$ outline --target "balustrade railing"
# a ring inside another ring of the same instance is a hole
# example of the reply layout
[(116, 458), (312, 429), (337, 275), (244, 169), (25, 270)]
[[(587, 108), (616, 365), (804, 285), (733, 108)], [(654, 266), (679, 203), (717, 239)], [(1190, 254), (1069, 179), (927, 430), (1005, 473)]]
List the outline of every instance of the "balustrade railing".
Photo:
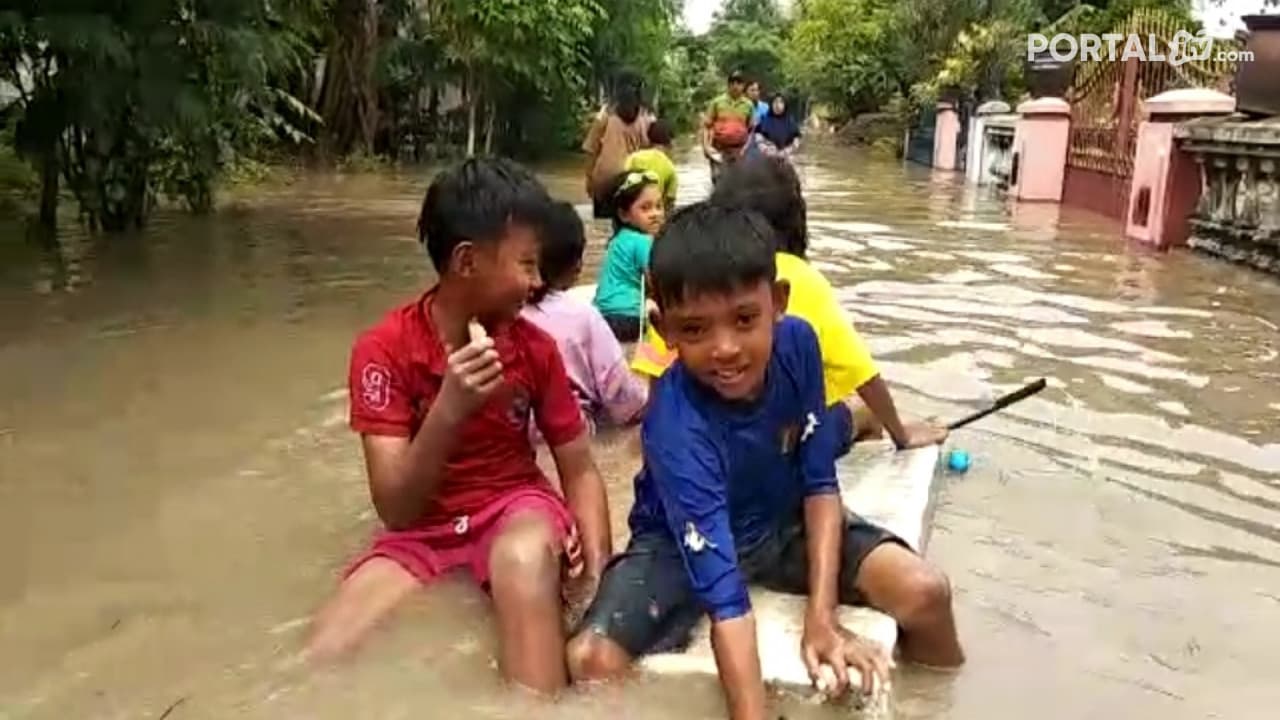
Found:
[(1280, 274), (1280, 117), (1250, 122), (1235, 118), (1194, 120), (1180, 125), (1174, 133), (1181, 148), (1195, 156), (1201, 167), (1202, 192), (1192, 217), (1189, 245), (1201, 251)]

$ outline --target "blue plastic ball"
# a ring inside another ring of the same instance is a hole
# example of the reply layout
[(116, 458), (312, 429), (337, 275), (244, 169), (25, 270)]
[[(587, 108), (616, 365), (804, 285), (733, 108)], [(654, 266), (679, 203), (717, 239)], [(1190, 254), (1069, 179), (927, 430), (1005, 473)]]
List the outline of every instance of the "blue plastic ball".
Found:
[(969, 468), (971, 463), (969, 454), (965, 450), (953, 449), (948, 453), (948, 466), (951, 471), (957, 473), (965, 473)]

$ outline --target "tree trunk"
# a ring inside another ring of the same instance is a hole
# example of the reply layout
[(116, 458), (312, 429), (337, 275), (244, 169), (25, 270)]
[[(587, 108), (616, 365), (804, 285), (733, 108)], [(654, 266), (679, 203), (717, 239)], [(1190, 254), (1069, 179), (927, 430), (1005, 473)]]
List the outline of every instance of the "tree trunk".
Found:
[(321, 147), (328, 155), (343, 155), (355, 152), (371, 153), (378, 124), (378, 101), (374, 78), (374, 66), (378, 49), (378, 0), (338, 0), (334, 12), (335, 36), (324, 65), (324, 78), (320, 93), (319, 112), (325, 124)]
[(493, 144), (496, 114), (496, 102), (490, 100), (487, 106), (486, 129), (485, 136), (484, 151), (485, 155), (493, 155)]
[(45, 150), (42, 158), (40, 171), (41, 177), (41, 194), (39, 220), (39, 226), (51, 233), (56, 231), (60, 184), (60, 167), (58, 159), (58, 151), (56, 143)]
[[(427, 126), (431, 143), (434, 151), (434, 146), (443, 145), (446, 134), (441, 123), (439, 115), (440, 92), (438, 84), (431, 83), (427, 113)], [(425, 159), (421, 156), (419, 160)]]
[(468, 132), (466, 150), (467, 157), (474, 156), (475, 152), (477, 136), (477, 108), (479, 101), (469, 72), (465, 90), (465, 98), (468, 108)]

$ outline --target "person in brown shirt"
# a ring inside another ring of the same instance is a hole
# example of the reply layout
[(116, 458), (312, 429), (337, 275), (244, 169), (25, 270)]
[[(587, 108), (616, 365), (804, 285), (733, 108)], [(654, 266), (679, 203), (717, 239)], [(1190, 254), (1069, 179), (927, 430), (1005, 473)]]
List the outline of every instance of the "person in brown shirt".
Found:
[(641, 106), (641, 87), (638, 78), (626, 77), (620, 79), (615, 88), (611, 104), (600, 111), (592, 123), (582, 146), (588, 157), (586, 168), (586, 190), (593, 202), (594, 218), (611, 218), (610, 198), (601, 196), (609, 185), (625, 168), (626, 160), (631, 153), (649, 147), (648, 128), (653, 118)]

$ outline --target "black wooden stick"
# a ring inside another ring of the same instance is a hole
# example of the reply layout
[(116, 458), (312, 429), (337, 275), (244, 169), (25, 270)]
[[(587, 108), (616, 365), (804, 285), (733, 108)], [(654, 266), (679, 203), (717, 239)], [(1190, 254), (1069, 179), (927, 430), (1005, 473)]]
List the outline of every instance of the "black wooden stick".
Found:
[(1047, 380), (1041, 378), (1013, 392), (999, 398), (989, 407), (971, 414), (948, 425), (948, 429), (953, 431), (968, 425), (989, 415), (1041, 392), (1047, 387)]

